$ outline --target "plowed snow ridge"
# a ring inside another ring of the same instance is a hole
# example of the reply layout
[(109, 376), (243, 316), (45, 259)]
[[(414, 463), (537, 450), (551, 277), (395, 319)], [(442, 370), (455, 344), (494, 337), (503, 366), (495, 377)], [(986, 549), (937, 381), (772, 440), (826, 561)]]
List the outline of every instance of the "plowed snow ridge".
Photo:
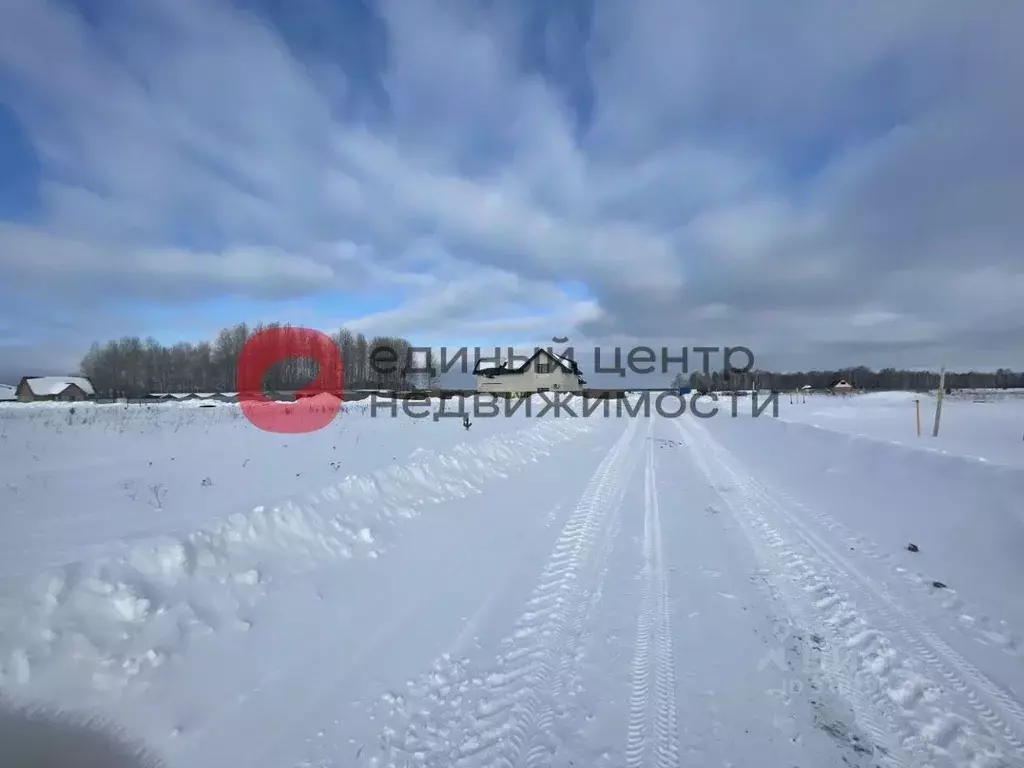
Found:
[(76, 645), (80, 654), (97, 654), (90, 662), (102, 669), (103, 687), (121, 687), (149, 668), (160, 666), (189, 636), (235, 625), (244, 627), (247, 612), (268, 592), (275, 577), (312, 569), (327, 561), (363, 556), (375, 558), (386, 550), (385, 532), (432, 505), (478, 493), (486, 481), (505, 478), (549, 453), (555, 446), (572, 440), (592, 428), (584, 420), (540, 420), (517, 432), (459, 444), (446, 453), (428, 453), (418, 459), (367, 475), (352, 475), (315, 493), (237, 515), (185, 536), (148, 539), (133, 543), (122, 553), (59, 567), (0, 599), (0, 628), (6, 653), (0, 654), (0, 686), (25, 686), (39, 676), (61, 677), (70, 673), (61, 663)]

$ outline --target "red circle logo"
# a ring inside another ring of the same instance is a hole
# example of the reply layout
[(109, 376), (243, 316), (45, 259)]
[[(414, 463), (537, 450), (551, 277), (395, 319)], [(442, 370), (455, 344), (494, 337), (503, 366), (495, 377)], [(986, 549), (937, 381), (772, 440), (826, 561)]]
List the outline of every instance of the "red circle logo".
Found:
[[(340, 349), (329, 335), (310, 328), (271, 328), (256, 333), (246, 342), (239, 357), (237, 377), (240, 404), (245, 417), (258, 428), (268, 432), (292, 434), (313, 432), (328, 426), (340, 412), (343, 399), (344, 374)], [(296, 402), (273, 402), (264, 392), (263, 379), (274, 364), (297, 359), (310, 359), (317, 363), (319, 370), (316, 380), (308, 386), (296, 392)]]

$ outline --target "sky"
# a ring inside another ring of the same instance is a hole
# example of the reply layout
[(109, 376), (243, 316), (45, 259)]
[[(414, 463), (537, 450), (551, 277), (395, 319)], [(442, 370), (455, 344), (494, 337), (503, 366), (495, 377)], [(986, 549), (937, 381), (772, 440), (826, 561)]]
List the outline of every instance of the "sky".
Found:
[(501, 0), (5, 0), (0, 6), (0, 378), (74, 371), (88, 343), (128, 335), (197, 342), (236, 322), (277, 321), (332, 331), (343, 326), (372, 335), (401, 335), (423, 346), (548, 345), (552, 337), (569, 337), (574, 349), (746, 345), (760, 367), (784, 370), (849, 366), (1024, 368), (1024, 48), (1024, 4), (1011, 0), (971, 3), (817, 0), (813, 2)]

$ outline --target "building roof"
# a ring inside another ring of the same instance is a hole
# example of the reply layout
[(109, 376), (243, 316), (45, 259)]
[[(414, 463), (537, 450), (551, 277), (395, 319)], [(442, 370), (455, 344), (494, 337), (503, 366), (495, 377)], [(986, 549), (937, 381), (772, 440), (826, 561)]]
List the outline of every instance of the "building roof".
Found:
[(508, 359), (503, 357), (496, 358), (480, 358), (476, 361), (473, 372), (476, 375), (491, 375), (511, 371)]
[(570, 358), (552, 353), (544, 349), (539, 349), (519, 366), (513, 367), (507, 358), (482, 358), (477, 360), (473, 371), (474, 375), (492, 376), (504, 374), (524, 374), (528, 368), (540, 355), (544, 355), (561, 367), (564, 371), (574, 374), (582, 379), (582, 374), (576, 362)]
[(41, 376), (43, 377), (24, 377), (24, 381), (34, 396), (56, 396), (72, 385), (79, 387), (86, 395), (96, 395), (91, 381), (85, 377)]
[(0, 384), (0, 401), (11, 400), (16, 399), (16, 387), (4, 384)]

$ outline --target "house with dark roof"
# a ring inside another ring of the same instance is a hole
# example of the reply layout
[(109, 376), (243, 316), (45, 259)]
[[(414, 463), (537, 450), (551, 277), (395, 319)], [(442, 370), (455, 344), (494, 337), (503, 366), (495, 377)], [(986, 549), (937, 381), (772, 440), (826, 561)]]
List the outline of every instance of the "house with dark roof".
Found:
[(832, 385), (831, 390), (834, 394), (847, 394), (853, 391), (853, 386), (845, 380), (840, 380)]
[(32, 377), (26, 376), (21, 379), (16, 391), (16, 396), (19, 401), (24, 402), (55, 401), (79, 401), (95, 398), (95, 391), (91, 380), (86, 377), (74, 376), (63, 377), (57, 376), (46, 376)]
[(540, 349), (519, 366), (504, 358), (478, 360), (474, 368), (478, 392), (513, 393), (562, 392), (581, 392), (586, 383), (576, 362), (569, 358)]

